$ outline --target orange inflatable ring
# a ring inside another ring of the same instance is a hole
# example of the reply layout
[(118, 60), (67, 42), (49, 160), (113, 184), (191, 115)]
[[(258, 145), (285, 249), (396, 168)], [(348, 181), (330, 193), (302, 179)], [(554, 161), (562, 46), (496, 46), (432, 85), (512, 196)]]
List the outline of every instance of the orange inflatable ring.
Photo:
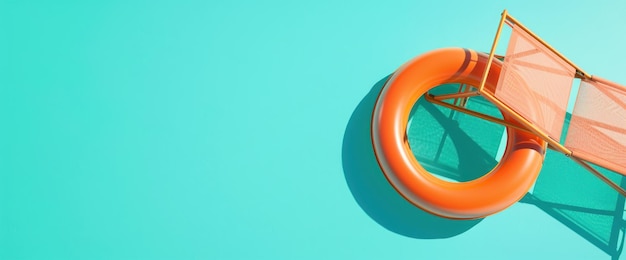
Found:
[[(484, 217), (498, 212), (515, 203), (524, 196), (536, 179), (542, 166), (546, 144), (542, 139), (526, 132), (507, 127), (508, 140), (505, 151), (501, 160), (489, 173), (472, 181), (457, 183), (445, 181), (436, 177), (424, 169), (414, 157), (406, 139), (406, 131), (410, 111), (415, 102), (431, 88), (445, 83), (463, 83), (475, 86), (479, 85), (488, 57), (484, 54), (462, 48), (450, 48), (432, 51), (407, 62), (393, 74), (380, 92), (373, 112), (371, 134), (374, 149), (379, 165), (392, 186), (411, 203), (433, 214), (452, 219), (471, 219)], [(494, 91), (502, 64), (497, 60), (492, 64), (486, 86), (488, 90)], [(515, 123), (505, 115), (505, 120)]]

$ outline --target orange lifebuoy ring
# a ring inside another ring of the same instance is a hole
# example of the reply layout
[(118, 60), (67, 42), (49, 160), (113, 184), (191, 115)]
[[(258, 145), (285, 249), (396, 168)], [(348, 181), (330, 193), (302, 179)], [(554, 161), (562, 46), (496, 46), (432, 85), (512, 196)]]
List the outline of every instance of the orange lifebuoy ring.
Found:
[[(472, 181), (457, 183), (445, 181), (436, 177), (423, 168), (414, 157), (405, 137), (410, 111), (415, 102), (431, 88), (445, 83), (464, 83), (478, 87), (487, 62), (487, 55), (470, 50), (458, 48), (449, 48), (432, 51), (409, 61), (396, 71), (381, 90), (373, 112), (371, 133), (374, 150), (379, 164), (387, 179), (396, 190), (409, 201), (424, 210), (443, 217), (457, 219), (471, 219), (483, 217), (499, 212), (521, 199), (535, 181), (542, 166), (546, 145), (545, 141), (536, 136), (526, 132), (507, 127), (508, 138), (507, 145), (502, 159), (489, 173)], [(501, 68), (501, 63), (495, 60), (491, 67), (486, 85), (487, 89), (494, 91)], [(505, 115), (505, 120), (515, 123)]]

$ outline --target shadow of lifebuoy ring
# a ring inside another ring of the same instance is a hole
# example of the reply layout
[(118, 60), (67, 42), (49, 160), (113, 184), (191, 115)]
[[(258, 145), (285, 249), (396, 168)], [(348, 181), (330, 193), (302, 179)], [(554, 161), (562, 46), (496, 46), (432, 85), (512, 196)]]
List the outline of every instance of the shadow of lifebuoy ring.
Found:
[[(471, 50), (458, 48), (447, 48), (429, 52), (409, 61), (397, 70), (384, 86), (379, 95), (372, 116), (372, 141), (377, 160), (388, 181), (408, 201), (430, 213), (451, 219), (471, 219), (484, 217), (498, 212), (510, 206), (522, 198), (535, 181), (541, 169), (546, 145), (545, 141), (529, 133), (507, 127), (508, 140), (505, 151), (500, 161), (489, 173), (472, 181), (457, 183), (445, 181), (436, 177), (423, 168), (415, 158), (406, 140), (406, 131), (409, 114), (414, 103), (430, 89), (436, 86), (449, 83), (463, 83), (475, 86), (479, 85), (488, 59), (486, 55)], [(498, 60), (494, 60), (485, 87), (493, 92), (495, 88), (502, 65)], [(504, 120), (516, 124), (505, 114)]]

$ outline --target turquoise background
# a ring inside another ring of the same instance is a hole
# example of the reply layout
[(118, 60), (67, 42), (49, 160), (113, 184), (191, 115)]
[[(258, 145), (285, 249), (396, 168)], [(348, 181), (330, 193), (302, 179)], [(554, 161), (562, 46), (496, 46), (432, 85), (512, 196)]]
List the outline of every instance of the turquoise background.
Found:
[[(388, 185), (372, 160), (367, 125), (373, 97), (388, 75), (407, 60), (432, 49), (457, 46), (488, 52), (501, 12), (504, 8), (588, 72), (625, 84), (623, 45), (626, 5), (624, 1), (596, 1), (583, 4), (570, 1), (226, 1), (3, 1), (0, 5), (0, 259), (498, 259), (619, 259), (619, 240), (614, 238), (622, 227), (623, 200), (558, 154), (550, 153), (533, 193), (503, 212), (479, 221), (452, 221), (431, 216), (407, 204)], [(497, 138), (488, 142), (489, 149), (496, 149)]]

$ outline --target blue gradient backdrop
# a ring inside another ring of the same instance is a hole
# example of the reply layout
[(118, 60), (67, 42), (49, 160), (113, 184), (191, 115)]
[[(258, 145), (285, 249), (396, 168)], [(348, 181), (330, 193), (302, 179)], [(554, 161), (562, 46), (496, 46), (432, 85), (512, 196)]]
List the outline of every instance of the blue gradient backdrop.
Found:
[(584, 69), (624, 84), (626, 1), (599, 1), (582, 4), (570, 1), (194, 1), (0, 1), (0, 259), (496, 259), (611, 259), (610, 255), (534, 205), (518, 203), (501, 213), (477, 222), (452, 222), (419, 215), (432, 223), (427, 234), (417, 230), (398, 232), (375, 221), (360, 205), (347, 182), (342, 161), (342, 148), (349, 119), (370, 90), (405, 61), (434, 48), (456, 46), (488, 51), (501, 13), (504, 8)]

